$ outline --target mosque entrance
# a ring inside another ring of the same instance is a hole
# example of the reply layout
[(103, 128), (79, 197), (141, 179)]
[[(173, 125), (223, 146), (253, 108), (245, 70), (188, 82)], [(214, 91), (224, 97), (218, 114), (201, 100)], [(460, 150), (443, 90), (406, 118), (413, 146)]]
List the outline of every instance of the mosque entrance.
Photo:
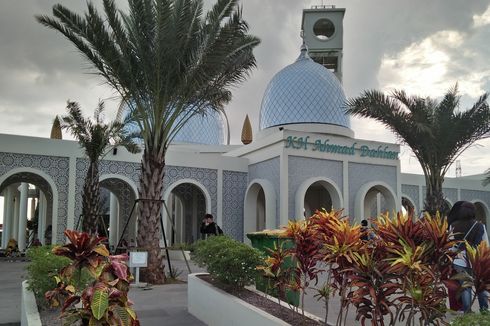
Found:
[(10, 239), (14, 239), (18, 245), (18, 249), (22, 251), (34, 244), (51, 244), (53, 235), (53, 191), (49, 183), (41, 176), (31, 172), (19, 172), (8, 177), (0, 186), (0, 193), (3, 198), (3, 222), (1, 247), (5, 249), (8, 245)]
[(175, 229), (171, 231), (166, 230), (170, 235), (170, 239), (166, 239), (170, 244), (187, 243), (191, 243), (196, 241), (201, 238), (200, 227), (202, 220), (207, 211), (205, 196), (201, 189), (195, 185), (190, 183), (183, 183), (173, 188), (171, 192), (167, 204)]
[[(137, 230), (136, 224), (137, 219), (136, 215), (138, 211), (136, 207), (133, 212), (133, 216), (130, 216), (136, 197), (135, 189), (124, 180), (114, 177), (110, 177), (100, 181), (100, 210), (101, 214), (98, 222), (99, 234), (105, 236), (107, 230), (110, 248), (114, 248), (117, 245), (119, 240), (122, 239), (120, 246), (125, 247), (128, 245), (135, 245)], [(101, 228), (107, 228), (103, 231)], [(127, 223), (126, 231), (124, 230)], [(126, 248), (118, 248), (123, 250)], [(129, 224), (127, 219), (130, 219)]]
[(397, 205), (394, 193), (387, 185), (382, 184), (370, 183), (361, 187), (356, 196), (355, 203), (355, 218), (359, 221), (363, 219), (367, 219), (377, 217), (382, 214), (388, 213), (391, 215), (395, 212), (397, 212)]
[(244, 217), (243, 221), (244, 241), (250, 243), (246, 235), (248, 233), (260, 231), (267, 229), (273, 229), (277, 227), (276, 222), (276, 200), (274, 187), (268, 180), (262, 179), (254, 179), (249, 185), (245, 195), (244, 208)]
[(316, 210), (320, 210), (324, 209), (329, 213), (332, 209), (333, 203), (332, 198), (329, 191), (324, 185), (322, 181), (318, 181), (311, 184), (307, 190), (304, 199), (304, 216), (309, 217), (313, 215)]

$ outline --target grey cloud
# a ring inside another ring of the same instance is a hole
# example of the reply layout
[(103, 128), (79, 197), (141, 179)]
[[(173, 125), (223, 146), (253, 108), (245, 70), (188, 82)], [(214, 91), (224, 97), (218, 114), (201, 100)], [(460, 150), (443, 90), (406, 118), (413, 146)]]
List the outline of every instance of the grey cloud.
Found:
[[(59, 1), (51, 0), (29, 0), (23, 1), (0, 1), (0, 131), (45, 136), (44, 126), (50, 126), (50, 107), (53, 114), (63, 113), (67, 98), (79, 101), (88, 113), (95, 107), (99, 97), (106, 98), (113, 95), (106, 86), (99, 86), (102, 80), (87, 75), (87, 66), (73, 46), (59, 34), (40, 25), (34, 19), (35, 14), (50, 14), (52, 5)], [(405, 1), (401, 0), (336, 0), (329, 2), (347, 9), (344, 22), (344, 87), (348, 96), (357, 96), (362, 90), (380, 87), (377, 76), (383, 55), (395, 55), (411, 44), (442, 30), (456, 30), (468, 36), (464, 47), (478, 53), (476, 57), (460, 62), (455, 52), (453, 71), (454, 79), (469, 71), (486, 69), (489, 55), (488, 32), (475, 33), (472, 27), (474, 15), (483, 13), (489, 5), (489, 0), (462, 1), (458, 0)], [(299, 37), (302, 9), (314, 4), (320, 4), (320, 0), (242, 0), (244, 15), (251, 27), (251, 31), (262, 39), (262, 44), (255, 50), (259, 68), (253, 72), (251, 78), (234, 91), (234, 99), (226, 109), (231, 120), (232, 139), (234, 143), (239, 143), (244, 114), (249, 114), (255, 132), (257, 131), (260, 103), (267, 84), (273, 75), (296, 58), (301, 41)], [(39, 121), (40, 125), (28, 124), (21, 130), (16, 130), (9, 125), (16, 123), (6, 112), (6, 108), (30, 121)], [(383, 137), (368, 128), (363, 129), (367, 122), (360, 121), (353, 124), (362, 138)], [(73, 0), (63, 0), (64, 5), (79, 12), (85, 11), (85, 1)], [(206, 0), (207, 7), (215, 1)], [(118, 5), (124, 5), (125, 1), (117, 1)], [(113, 103), (107, 109), (118, 106)]]

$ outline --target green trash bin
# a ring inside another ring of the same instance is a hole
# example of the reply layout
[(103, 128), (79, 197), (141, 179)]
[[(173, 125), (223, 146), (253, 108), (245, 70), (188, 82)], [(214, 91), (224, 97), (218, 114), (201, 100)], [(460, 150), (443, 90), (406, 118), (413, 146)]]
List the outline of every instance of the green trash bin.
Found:
[[(274, 249), (274, 244), (278, 247), (282, 245), (284, 249), (289, 249), (295, 246), (292, 238), (285, 237), (280, 235), (276, 232), (273, 231), (269, 233), (265, 232), (260, 232), (248, 233), (247, 236), (251, 241), (253, 247), (257, 249), (266, 255), (270, 252), (266, 249)], [(278, 298), (278, 292), (274, 287), (269, 284), (270, 280), (262, 276), (258, 276), (256, 280), (256, 289)], [(299, 292), (286, 289), (286, 302), (295, 306), (299, 306)], [(295, 267), (295, 264), (292, 258), (287, 258), (284, 264), (284, 268)]]

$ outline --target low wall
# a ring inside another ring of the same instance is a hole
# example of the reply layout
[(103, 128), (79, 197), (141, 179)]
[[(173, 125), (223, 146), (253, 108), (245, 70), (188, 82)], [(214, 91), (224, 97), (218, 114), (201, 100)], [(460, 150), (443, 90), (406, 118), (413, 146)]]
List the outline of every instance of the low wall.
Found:
[(42, 326), (41, 320), (39, 314), (37, 307), (37, 303), (33, 292), (28, 289), (28, 285), (27, 281), (23, 281), (22, 284), (21, 307), (21, 326)]
[(213, 286), (207, 282), (197, 277), (199, 275), (206, 275), (206, 273), (196, 273), (188, 275), (188, 311), (197, 318), (209, 325), (218, 326), (226, 326), (230, 325), (239, 326), (246, 326), (255, 325), (266, 326), (291, 325), (267, 313), (224, 291)]

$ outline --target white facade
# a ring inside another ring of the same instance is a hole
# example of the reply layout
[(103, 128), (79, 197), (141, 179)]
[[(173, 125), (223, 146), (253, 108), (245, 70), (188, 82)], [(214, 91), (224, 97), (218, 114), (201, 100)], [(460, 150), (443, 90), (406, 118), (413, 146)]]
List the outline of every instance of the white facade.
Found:
[[(398, 157), (399, 145), (395, 144), (356, 139), (345, 111), (345, 98), (341, 84), (342, 24), (344, 10), (316, 8), (305, 15), (303, 22), (305, 41), (298, 59), (271, 78), (262, 102), (260, 130), (252, 143), (245, 145), (211, 145), (223, 139), (222, 128), (205, 128), (198, 130), (200, 122), (176, 138), (178, 142), (170, 146), (166, 156), (163, 199), (167, 203), (162, 215), (167, 238), (170, 243), (192, 242), (199, 238), (199, 226), (205, 213), (212, 213), (225, 233), (243, 241), (245, 233), (265, 228), (272, 229), (286, 224), (289, 219), (305, 218), (317, 209), (343, 209), (345, 214), (358, 221), (388, 211), (399, 211), (403, 203), (420, 212), (425, 196), (425, 182), (423, 176), (402, 174)], [(63, 230), (76, 228), (79, 224), (82, 190), (88, 163), (77, 143), (70, 141), (0, 134), (0, 193), (5, 200), (2, 248), (6, 246), (9, 238), (17, 239), (22, 250), (29, 242), (24, 237), (27, 221), (27, 197), (37, 197), (39, 224), (34, 236), (42, 243), (63, 242)], [(130, 243), (136, 238), (137, 211), (134, 207), (138, 194), (141, 154), (131, 154), (122, 148), (105, 156), (99, 167), (101, 187), (110, 193), (107, 218), (104, 227), (109, 229), (109, 243), (114, 246), (122, 236)], [(476, 204), (479, 218), (488, 221), (490, 202), (490, 189), (481, 185), (482, 175), (455, 179), (447, 178), (444, 184), (444, 194), (449, 206), (459, 200), (469, 200)], [(310, 59), (307, 50), (308, 42), (312, 42), (316, 55), (336, 50), (338, 69), (332, 71)], [(337, 31), (329, 39), (315, 40), (309, 33), (316, 21), (308, 21), (309, 17), (314, 20), (330, 19)], [(212, 129), (222, 130), (206, 143), (200, 135)], [(35, 185), (36, 192), (26, 192), (26, 184)], [(207, 121), (213, 125), (219, 122)]]

